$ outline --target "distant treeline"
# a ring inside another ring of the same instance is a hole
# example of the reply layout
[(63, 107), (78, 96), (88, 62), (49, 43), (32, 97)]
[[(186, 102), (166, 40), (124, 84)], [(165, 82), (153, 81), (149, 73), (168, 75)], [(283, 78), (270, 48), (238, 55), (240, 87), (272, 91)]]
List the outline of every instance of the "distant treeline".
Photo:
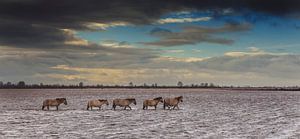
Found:
[(14, 84), (10, 82), (4, 83), (0, 81), (0, 89), (79, 89), (98, 88), (102, 88), (100, 89), (109, 88), (127, 88), (125, 89), (138, 88), (144, 89), (151, 88), (156, 88), (160, 89), (169, 88), (176, 88), (180, 89), (189, 88), (209, 88), (216, 89), (237, 90), (253, 90), (274, 91), (300, 91), (300, 87), (296, 86), (285, 87), (281, 87), (265, 86), (264, 87), (238, 86), (221, 86), (210, 83), (193, 84), (185, 85), (180, 81), (175, 85), (174, 86), (170, 85), (169, 86), (165, 85), (161, 85), (153, 84), (149, 85), (144, 83), (143, 85), (135, 85), (131, 82), (127, 85), (84, 85), (81, 81), (79, 84), (75, 85), (71, 85), (51, 84), (42, 84), (44, 83), (36, 84), (27, 84), (26, 85), (24, 81), (21, 81), (16, 84)]

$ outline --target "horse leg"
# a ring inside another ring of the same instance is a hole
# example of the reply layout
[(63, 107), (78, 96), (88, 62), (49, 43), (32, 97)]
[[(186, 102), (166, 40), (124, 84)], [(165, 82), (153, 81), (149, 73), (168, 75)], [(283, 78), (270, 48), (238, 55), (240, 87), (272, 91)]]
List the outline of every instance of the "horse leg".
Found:
[(157, 106), (156, 105), (155, 106), (154, 105), (155, 111)]
[(164, 101), (163, 106), (164, 111), (166, 106)]
[(43, 111), (45, 106), (43, 104), (42, 109)]
[(143, 105), (143, 111), (145, 109), (145, 105)]
[(101, 110), (101, 106), (99, 106), (99, 110)]
[(128, 106), (130, 109), (131, 111), (131, 108), (132, 107)]
[(124, 110), (126, 110), (127, 105), (126, 107), (125, 105)]
[(47, 110), (49, 110), (49, 104), (47, 107)]
[(113, 109), (114, 111), (116, 107), (116, 106), (114, 103), (112, 107)]
[(56, 106), (56, 110), (58, 111), (58, 106)]

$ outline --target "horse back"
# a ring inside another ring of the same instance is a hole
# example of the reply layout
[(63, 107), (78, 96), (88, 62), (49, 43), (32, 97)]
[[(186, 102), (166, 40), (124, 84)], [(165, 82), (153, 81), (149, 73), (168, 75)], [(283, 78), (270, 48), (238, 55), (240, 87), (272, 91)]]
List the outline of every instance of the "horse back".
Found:
[(57, 101), (58, 100), (52, 99), (46, 99), (43, 103), (44, 106), (55, 106), (59, 104)]
[(125, 99), (114, 99), (113, 102), (114, 105), (124, 106), (129, 105), (129, 101)]
[(144, 106), (147, 106), (149, 102), (149, 100), (144, 100), (143, 103)]
[(164, 103), (170, 105), (174, 105), (178, 104), (178, 101), (176, 99), (172, 98), (166, 98), (165, 100), (164, 98)]
[(157, 104), (155, 100), (144, 100), (144, 103), (142, 103), (146, 106), (153, 106)]
[(104, 103), (99, 101), (99, 100), (92, 100), (88, 102), (88, 105), (93, 106), (100, 106)]

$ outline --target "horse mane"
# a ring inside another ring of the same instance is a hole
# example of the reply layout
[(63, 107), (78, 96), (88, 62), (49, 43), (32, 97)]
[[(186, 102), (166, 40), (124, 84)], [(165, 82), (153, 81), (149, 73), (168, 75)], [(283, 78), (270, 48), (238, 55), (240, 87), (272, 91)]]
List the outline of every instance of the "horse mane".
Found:
[(152, 99), (154, 100), (159, 100), (163, 98), (161, 97), (157, 97), (157, 98)]
[(56, 98), (56, 100), (65, 100), (67, 98)]
[(66, 99), (66, 98), (56, 98), (55, 100), (61, 103), (62, 103), (67, 100)]
[(131, 101), (135, 100), (135, 98), (128, 98), (125, 100)]
[(179, 100), (183, 98), (183, 96), (178, 96), (180, 97), (175, 97), (175, 99)]

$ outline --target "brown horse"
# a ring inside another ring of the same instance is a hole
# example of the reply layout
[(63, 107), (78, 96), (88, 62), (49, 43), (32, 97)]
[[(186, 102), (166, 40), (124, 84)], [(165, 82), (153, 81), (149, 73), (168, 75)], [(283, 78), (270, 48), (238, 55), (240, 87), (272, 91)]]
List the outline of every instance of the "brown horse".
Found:
[(163, 98), (161, 97), (157, 97), (157, 98), (146, 100), (144, 100), (143, 105), (143, 109), (148, 109), (148, 106), (154, 106), (155, 110), (159, 102), (163, 103)]
[(114, 99), (113, 102), (113, 106), (112, 107), (115, 111), (116, 106), (124, 107), (124, 109), (125, 111), (127, 107), (129, 107), (131, 111), (131, 107), (129, 106), (132, 102), (135, 106), (136, 105), (136, 101), (135, 98), (128, 98), (126, 99)]
[(66, 105), (67, 105), (67, 102), (66, 98), (58, 98), (54, 99), (46, 99), (44, 102), (43, 100), (43, 104), (42, 109), (43, 111), (46, 106), (48, 111), (49, 110), (49, 106), (56, 106), (56, 110), (58, 110), (58, 106), (63, 103)]
[(183, 102), (183, 96), (179, 96), (179, 97), (172, 98), (168, 98), (164, 99), (164, 104), (163, 102), (164, 105), (163, 106), (164, 110), (167, 106), (170, 110), (170, 107), (174, 106), (173, 107), (174, 110), (176, 106), (179, 110), (178, 104), (180, 103), (178, 102)]
[(108, 100), (98, 99), (99, 100), (94, 100), (88, 101), (87, 108), (88, 111), (90, 107), (92, 111), (93, 107), (98, 107), (100, 111), (102, 105), (104, 104), (109, 105), (109, 104)]

